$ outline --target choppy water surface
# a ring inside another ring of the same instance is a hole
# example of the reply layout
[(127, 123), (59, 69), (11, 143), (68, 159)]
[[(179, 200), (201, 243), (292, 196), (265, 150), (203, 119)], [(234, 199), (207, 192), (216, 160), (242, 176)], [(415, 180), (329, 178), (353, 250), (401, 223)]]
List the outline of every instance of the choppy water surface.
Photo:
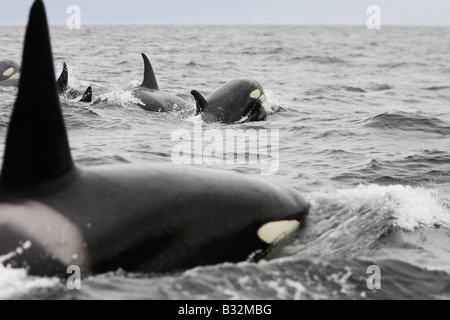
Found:
[[(200, 268), (182, 273), (150, 276), (118, 272), (85, 279), (81, 292), (70, 291), (57, 279), (29, 277), (24, 270), (13, 270), (0, 267), (0, 298), (69, 298), (204, 299), (323, 299), (450, 298), (450, 81), (450, 28), (386, 28), (373, 32), (362, 27), (240, 26), (130, 26), (94, 27), (84, 26), (79, 32), (56, 26), (51, 30), (56, 69), (59, 74), (63, 61), (69, 65), (71, 92), (62, 102), (74, 157), (79, 166), (126, 163), (170, 162), (175, 143), (171, 141), (172, 132), (180, 129), (195, 130), (190, 113), (158, 114), (145, 112), (135, 105), (130, 89), (142, 80), (143, 64), (139, 53), (146, 52), (152, 61), (161, 88), (193, 102), (189, 94), (193, 88), (208, 93), (227, 81), (238, 78), (253, 78), (261, 82), (267, 93), (266, 108), (272, 111), (267, 122), (235, 125), (203, 124), (203, 129), (267, 129), (280, 131), (280, 169), (277, 175), (261, 176), (258, 164), (211, 166), (297, 189), (311, 201), (312, 209), (306, 223), (298, 233), (271, 252), (265, 261), (257, 263), (226, 264)], [(0, 30), (1, 57), (20, 61), (24, 28), (3, 26)], [(8, 122), (16, 89), (0, 88), (0, 141), (2, 150)], [(382, 289), (374, 292), (367, 289), (367, 267), (378, 264), (382, 272)], [(90, 84), (94, 90), (94, 103), (89, 106), (73, 101)]]

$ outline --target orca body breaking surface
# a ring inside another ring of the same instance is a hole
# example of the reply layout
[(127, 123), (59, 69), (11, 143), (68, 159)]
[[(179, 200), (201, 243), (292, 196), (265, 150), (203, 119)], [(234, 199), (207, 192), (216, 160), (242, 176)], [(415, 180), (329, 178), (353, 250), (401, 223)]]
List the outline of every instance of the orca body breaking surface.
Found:
[(262, 100), (264, 93), (261, 84), (254, 80), (248, 79), (239, 79), (228, 82), (213, 92), (205, 98), (198, 91), (194, 90), (191, 92), (196, 101), (197, 107), (197, 115), (201, 115), (203, 121), (208, 122), (220, 122), (229, 124), (239, 122), (262, 121), (266, 119), (267, 114), (262, 105)]
[(193, 106), (188, 102), (176, 96), (160, 90), (154, 72), (153, 68), (148, 58), (145, 54), (142, 54), (144, 62), (144, 79), (141, 85), (133, 89), (133, 94), (143, 103), (139, 103), (140, 107), (147, 111), (158, 112), (169, 112), (176, 111), (193, 109)]

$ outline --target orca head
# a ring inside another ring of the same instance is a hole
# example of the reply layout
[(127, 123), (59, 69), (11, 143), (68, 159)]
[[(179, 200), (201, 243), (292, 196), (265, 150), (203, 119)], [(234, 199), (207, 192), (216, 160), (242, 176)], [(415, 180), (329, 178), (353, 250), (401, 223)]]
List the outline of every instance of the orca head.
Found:
[(195, 89), (190, 93), (194, 96), (196, 103), (196, 115), (202, 115), (202, 119), (207, 122), (212, 122), (235, 123), (266, 120), (267, 114), (263, 106), (264, 91), (261, 85), (254, 80), (240, 79), (238, 80), (230, 81), (219, 88), (212, 93), (206, 98)]
[(20, 76), (20, 67), (18, 64), (11, 60), (3, 60), (1, 61), (0, 62), (0, 81), (11, 80), (18, 79)]
[(268, 115), (265, 109), (264, 110), (262, 99), (264, 95), (259, 88), (251, 92), (249, 98), (247, 106), (243, 114), (240, 122), (266, 121)]
[(240, 122), (262, 121), (266, 120), (267, 114), (263, 106), (264, 92), (263, 88), (258, 82), (253, 80), (242, 79), (232, 82), (231, 87), (237, 94), (236, 100), (241, 104), (243, 108), (243, 113), (239, 116), (241, 116)]
[(24, 45), (22, 65), (22, 74), (19, 81), (19, 91), (10, 121), (7, 135), (0, 181), (0, 189), (2, 193), (16, 193), (39, 186), (69, 173), (74, 169), (74, 164), (72, 159), (55, 79), (53, 59), (47, 20), (43, 0), (36, 0), (31, 8)]

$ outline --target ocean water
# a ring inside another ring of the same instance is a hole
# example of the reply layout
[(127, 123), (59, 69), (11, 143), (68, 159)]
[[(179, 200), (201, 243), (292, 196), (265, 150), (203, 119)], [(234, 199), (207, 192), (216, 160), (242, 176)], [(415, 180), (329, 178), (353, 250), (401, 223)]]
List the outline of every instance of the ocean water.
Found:
[[(193, 88), (207, 94), (227, 81), (239, 78), (254, 78), (262, 84), (266, 92), (265, 108), (270, 112), (267, 122), (235, 124), (203, 124), (203, 130), (252, 129), (280, 130), (279, 171), (273, 175), (261, 175), (258, 164), (200, 165), (233, 172), (299, 190), (312, 204), (310, 215), (300, 230), (274, 248), (263, 261), (202, 267), (175, 274), (152, 275), (128, 274), (122, 271), (83, 279), (82, 290), (72, 292), (59, 279), (31, 277), (23, 270), (13, 270), (0, 266), (0, 298), (39, 299), (424, 299), (450, 299), (450, 28), (404, 27), (386, 27), (381, 30), (368, 30), (364, 27), (273, 26), (83, 26), (81, 30), (69, 30), (64, 27), (51, 27), (56, 72), (60, 73), (63, 61), (68, 63), (70, 92), (62, 103), (74, 159), (79, 166), (130, 163), (171, 162), (172, 151), (176, 144), (171, 139), (173, 133), (181, 129), (193, 131), (194, 123), (190, 109), (168, 114), (148, 113), (137, 106), (130, 89), (142, 82), (143, 66), (140, 52), (146, 53), (152, 62), (161, 88), (194, 103), (189, 93)], [(21, 61), (24, 27), (0, 27), (1, 58)], [(0, 88), (0, 151), (2, 151), (9, 118), (17, 91), (12, 88)], [(370, 290), (367, 285), (369, 267), (376, 265), (381, 271), (381, 290)], [(93, 104), (77, 103), (76, 99), (88, 85), (94, 88)]]

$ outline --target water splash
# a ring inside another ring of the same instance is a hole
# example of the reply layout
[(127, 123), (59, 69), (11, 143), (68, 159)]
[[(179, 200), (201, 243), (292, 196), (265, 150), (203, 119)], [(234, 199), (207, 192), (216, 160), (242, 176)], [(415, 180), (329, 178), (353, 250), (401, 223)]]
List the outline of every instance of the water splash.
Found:
[(92, 105), (97, 105), (102, 104), (100, 105), (127, 107), (133, 104), (140, 105), (144, 105), (142, 101), (134, 95), (132, 91), (119, 89), (101, 94), (97, 100)]
[(361, 185), (354, 189), (340, 190), (329, 192), (319, 192), (311, 195), (311, 201), (315, 207), (327, 205), (330, 206), (339, 207), (346, 212), (353, 213), (363, 212), (365, 208), (369, 208), (377, 214), (387, 216), (386, 220), (392, 220), (393, 226), (400, 228), (406, 231), (413, 231), (421, 226), (434, 227), (438, 225), (443, 227), (450, 228), (450, 211), (442, 194), (436, 190), (399, 185), (388, 186), (370, 185)]
[(26, 269), (15, 269), (9, 266), (4, 266), (3, 263), (13, 257), (22, 254), (24, 250), (30, 249), (31, 244), (30, 242), (26, 242), (15, 251), (0, 257), (0, 300), (10, 299), (14, 299), (18, 297), (22, 297), (33, 294), (39, 291), (52, 289), (60, 284), (60, 280), (56, 278), (41, 278), (29, 276)]

